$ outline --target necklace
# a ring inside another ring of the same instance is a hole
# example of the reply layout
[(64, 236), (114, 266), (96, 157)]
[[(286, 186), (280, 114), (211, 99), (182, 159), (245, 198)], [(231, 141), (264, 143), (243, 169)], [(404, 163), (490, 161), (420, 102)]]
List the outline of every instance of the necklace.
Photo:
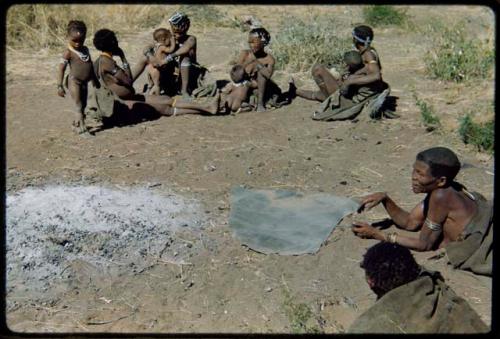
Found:
[(68, 49), (74, 53), (84, 62), (88, 62), (90, 59), (90, 54), (82, 52), (76, 50), (71, 46), (68, 43)]

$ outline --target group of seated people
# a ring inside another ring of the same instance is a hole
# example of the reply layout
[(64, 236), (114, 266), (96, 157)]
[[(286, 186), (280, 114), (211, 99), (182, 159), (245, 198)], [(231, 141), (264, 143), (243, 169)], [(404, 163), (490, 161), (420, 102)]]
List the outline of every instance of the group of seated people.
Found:
[[(399, 299), (411, 298), (413, 307), (418, 304), (417, 299), (432, 303), (439, 298), (449, 298), (452, 311), (438, 319), (419, 313), (420, 319), (410, 320), (412, 311), (403, 311), (390, 302), (386, 302), (389, 311), (380, 312), (378, 305), (353, 325), (353, 331), (418, 331), (423, 321), (427, 321), (429, 332), (452, 331), (484, 331), (484, 325), (473, 311), (443, 285), (439, 275), (421, 271), (408, 250), (425, 251), (445, 248), (449, 262), (458, 268), (469, 270), (477, 274), (492, 275), (493, 214), (491, 205), (478, 193), (471, 193), (454, 180), (460, 169), (460, 162), (452, 151), (443, 147), (435, 147), (419, 153), (413, 166), (412, 185), (413, 192), (426, 194), (424, 200), (409, 212), (402, 209), (384, 192), (375, 193), (362, 198), (359, 213), (382, 203), (396, 227), (406, 231), (420, 232), (417, 238), (394, 232), (386, 233), (365, 222), (354, 222), (352, 230), (359, 237), (376, 239), (382, 241), (368, 250), (363, 263), (369, 285), (381, 299), (396, 295)], [(63, 97), (68, 89), (75, 104), (73, 126), (77, 133), (88, 133), (85, 119), (87, 114), (88, 82), (92, 82), (95, 91), (96, 111), (102, 120), (122, 119), (125, 115), (138, 116), (149, 113), (162, 115), (237, 113), (243, 111), (265, 111), (270, 95), (275, 59), (265, 48), (270, 41), (270, 34), (262, 26), (250, 29), (248, 43), (250, 48), (242, 51), (230, 71), (231, 81), (221, 88), (215, 88), (213, 100), (207, 104), (193, 101), (192, 94), (204, 69), (197, 63), (196, 37), (187, 34), (190, 24), (189, 18), (185, 14), (176, 12), (169, 20), (171, 30), (160, 28), (153, 32), (154, 43), (146, 47), (143, 55), (135, 67), (131, 68), (114, 32), (108, 29), (98, 29), (93, 38), (93, 44), (100, 54), (93, 64), (88, 48), (84, 46), (86, 28), (84, 22), (71, 20), (67, 30), (68, 44), (58, 68), (58, 94)], [(334, 74), (324, 65), (313, 65), (311, 74), (319, 89), (315, 91), (299, 89), (291, 78), (288, 90), (284, 96), (287, 104), (296, 97), (322, 102), (312, 119), (331, 120), (351, 118), (359, 114), (367, 103), (374, 105), (371, 109), (376, 110), (389, 92), (389, 86), (382, 80), (380, 59), (377, 52), (372, 46), (373, 32), (370, 27), (362, 25), (354, 28), (352, 35), (355, 49), (344, 54), (347, 71), (343, 74)], [(137, 93), (133, 84), (145, 69), (148, 73), (148, 83), (143, 93)], [(390, 322), (380, 318), (389, 313), (404, 323)], [(417, 294), (415, 284), (432, 293)], [(411, 285), (414, 290), (397, 292), (401, 287)], [(63, 77), (68, 64), (71, 68), (68, 77)], [(460, 314), (467, 318), (467, 322), (460, 321)], [(121, 59), (120, 66), (113, 58)]]
[[(100, 118), (112, 117), (116, 120), (127, 115), (140, 117), (148, 112), (169, 116), (194, 113), (202, 114), (233, 113), (255, 110), (259, 112), (265, 111), (267, 106), (279, 107), (290, 102), (297, 96), (310, 100), (324, 101), (322, 107), (312, 117), (318, 120), (333, 120), (351, 118), (360, 112), (366, 102), (379, 94), (382, 101), (388, 94), (388, 85), (382, 80), (380, 60), (376, 51), (371, 45), (374, 30), (364, 24), (353, 29), (354, 50), (345, 53), (346, 73), (333, 75), (326, 66), (317, 64), (312, 67), (312, 74), (319, 91), (309, 91), (296, 88), (294, 80), (290, 79), (289, 89), (284, 93), (271, 79), (274, 73), (275, 59), (265, 48), (271, 40), (269, 32), (261, 26), (251, 27), (248, 38), (249, 49), (242, 50), (229, 73), (231, 80), (224, 86), (213, 91), (214, 100), (209, 105), (193, 101), (192, 91), (201, 85), (206, 69), (197, 62), (197, 38), (189, 34), (190, 20), (184, 13), (175, 12), (169, 19), (170, 29), (158, 28), (153, 33), (153, 43), (147, 45), (141, 58), (133, 68), (131, 68), (114, 32), (108, 29), (101, 29), (94, 33), (93, 44), (100, 54), (93, 64), (88, 49), (84, 44), (86, 36), (86, 26), (82, 21), (70, 20), (67, 30), (68, 47), (64, 52), (57, 73), (59, 95), (63, 97), (68, 89), (75, 104), (73, 126), (76, 133), (89, 133), (84, 119), (93, 109)], [(148, 82), (140, 95), (134, 88), (134, 81), (146, 70), (148, 74)], [(88, 107), (89, 81), (94, 85), (96, 99), (92, 104), (100, 107)], [(68, 64), (70, 68), (68, 76), (64, 76)], [(118, 57), (121, 61), (119, 65), (113, 57)]]

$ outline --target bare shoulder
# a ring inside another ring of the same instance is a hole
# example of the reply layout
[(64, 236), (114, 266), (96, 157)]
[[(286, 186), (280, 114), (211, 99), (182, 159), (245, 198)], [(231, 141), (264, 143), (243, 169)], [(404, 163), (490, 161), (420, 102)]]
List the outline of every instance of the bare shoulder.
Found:
[(71, 58), (71, 51), (68, 49), (66, 49), (62, 54), (62, 58), (68, 60), (72, 59)]
[(376, 61), (378, 60), (378, 56), (374, 50), (370, 49), (368, 50), (362, 54), (362, 58), (365, 63), (375, 60)]
[(190, 34), (186, 40), (186, 42), (193, 43), (191, 44), (196, 44), (197, 39), (196, 38), (195, 36), (191, 35)]
[(449, 188), (439, 189), (434, 190), (430, 196), (429, 201), (429, 208), (433, 209), (436, 208), (448, 209), (458, 197), (457, 192)]
[(116, 63), (114, 60), (107, 57), (103, 57), (101, 56), (99, 60), (100, 66), (103, 71), (109, 71), (114, 69), (116, 64)]

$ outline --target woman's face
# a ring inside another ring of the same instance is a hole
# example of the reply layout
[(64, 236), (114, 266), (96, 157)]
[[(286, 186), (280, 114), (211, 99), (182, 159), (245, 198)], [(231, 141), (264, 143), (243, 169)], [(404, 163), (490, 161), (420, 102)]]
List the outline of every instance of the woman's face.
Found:
[(263, 49), (264, 46), (261, 40), (258, 36), (254, 35), (250, 35), (248, 39), (248, 43), (250, 48), (253, 53), (255, 53)]

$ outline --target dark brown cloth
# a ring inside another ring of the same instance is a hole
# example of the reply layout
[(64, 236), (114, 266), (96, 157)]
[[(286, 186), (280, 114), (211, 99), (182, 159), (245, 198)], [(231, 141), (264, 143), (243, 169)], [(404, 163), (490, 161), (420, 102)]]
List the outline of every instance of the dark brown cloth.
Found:
[(449, 261), (455, 268), (472, 271), (474, 273), (483, 275), (492, 276), (493, 228), (493, 207), (480, 193), (473, 192), (478, 208), (476, 213), (471, 221), (465, 228), (461, 236), (462, 240), (451, 242), (445, 246), (446, 253)]
[(349, 333), (482, 333), (490, 331), (487, 326), (465, 300), (457, 296), (451, 288), (445, 284), (439, 272), (423, 271), (417, 279), (407, 284), (398, 287), (390, 291), (383, 296), (370, 308), (361, 315), (349, 328)]

